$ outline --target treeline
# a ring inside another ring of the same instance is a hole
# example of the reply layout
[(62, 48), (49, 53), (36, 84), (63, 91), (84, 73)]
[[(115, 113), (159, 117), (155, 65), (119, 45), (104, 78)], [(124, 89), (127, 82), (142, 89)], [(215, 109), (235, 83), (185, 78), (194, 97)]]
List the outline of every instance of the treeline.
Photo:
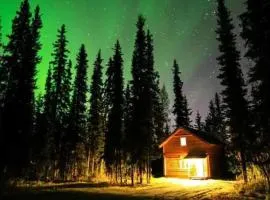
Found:
[(160, 142), (169, 132), (169, 104), (168, 95), (164, 85), (160, 89), (159, 75), (154, 66), (153, 39), (150, 30), (145, 30), (145, 20), (143, 16), (138, 17), (131, 72), (132, 78), (126, 86), (122, 72), (124, 66), (120, 41), (116, 41), (110, 59), (104, 64), (100, 50), (97, 54), (90, 83), (88, 85), (88, 58), (86, 47), (82, 44), (77, 54), (76, 62), (74, 65), (69, 58), (68, 41), (65, 24), (59, 28), (56, 41), (54, 41), (51, 62), (49, 63), (44, 94), (35, 95), (37, 66), (41, 60), (39, 52), (42, 46), (40, 42), (40, 31), (42, 27), (42, 22), (39, 6), (32, 15), (28, 0), (23, 0), (20, 7), (12, 23), (12, 30), (6, 45), (0, 46), (4, 48), (1, 57), (0, 75), (1, 135), (1, 182), (12, 179), (42, 180), (55, 181), (78, 180), (104, 176), (109, 177), (112, 182), (119, 183), (141, 183), (145, 180), (150, 183), (151, 173), (150, 163), (152, 159), (162, 156), (157, 149)]
[[(240, 52), (237, 47), (236, 39), (237, 35), (234, 32), (234, 27), (230, 13), (223, 0), (217, 0), (217, 27), (216, 31), (220, 54), (217, 59), (219, 66), (219, 73), (218, 78), (223, 88), (221, 94), (216, 94), (214, 98), (209, 104), (209, 113), (203, 123), (200, 115), (197, 111), (196, 120), (196, 127), (207, 132), (211, 133), (225, 142), (225, 147), (227, 159), (227, 169), (234, 174), (239, 174), (241, 171), (245, 182), (249, 181), (247, 172), (247, 168), (252, 165), (258, 166), (266, 180), (268, 184), (268, 191), (270, 187), (270, 89), (270, 17), (269, 13), (270, 9), (270, 2), (263, 0), (259, 1), (249, 0), (245, 2), (246, 9), (244, 13), (239, 16), (241, 23), (242, 32), (239, 34), (245, 42), (246, 50), (245, 58), (249, 60), (249, 65), (248, 80), (245, 80), (241, 69), (241, 59)], [(221, 101), (220, 95), (223, 97)]]

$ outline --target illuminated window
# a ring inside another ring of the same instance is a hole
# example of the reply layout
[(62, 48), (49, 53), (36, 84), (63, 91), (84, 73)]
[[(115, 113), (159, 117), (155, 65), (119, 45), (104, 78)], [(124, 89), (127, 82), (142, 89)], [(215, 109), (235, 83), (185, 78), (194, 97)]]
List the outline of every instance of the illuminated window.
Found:
[(186, 146), (187, 145), (186, 141), (186, 137), (181, 137), (180, 140), (180, 145), (182, 146)]
[(180, 159), (179, 165), (180, 163), (180, 169), (188, 169), (189, 168), (188, 161), (189, 160), (184, 159)]

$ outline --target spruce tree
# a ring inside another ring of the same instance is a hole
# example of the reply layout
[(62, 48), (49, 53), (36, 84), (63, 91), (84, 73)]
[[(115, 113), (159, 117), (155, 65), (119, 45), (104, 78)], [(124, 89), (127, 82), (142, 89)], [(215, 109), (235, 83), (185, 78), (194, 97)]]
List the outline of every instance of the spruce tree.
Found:
[(209, 110), (205, 120), (204, 130), (209, 133), (214, 134), (215, 134), (216, 128), (216, 123), (215, 125), (216, 117), (216, 111), (213, 100), (212, 99), (209, 103), (209, 107), (208, 108)]
[(149, 30), (147, 30), (146, 39), (146, 54), (147, 74), (145, 74), (149, 77), (148, 79), (150, 95), (149, 96), (149, 100), (152, 107), (149, 108), (151, 112), (148, 121), (151, 121), (151, 118), (153, 118), (153, 122), (151, 122), (153, 127), (152, 134), (150, 131), (150, 138), (149, 145), (153, 144), (153, 149), (150, 150), (152, 155), (152, 151), (157, 151), (159, 143), (164, 136), (165, 113), (162, 102), (161, 97), (161, 91), (159, 85), (159, 76), (158, 72), (154, 69), (153, 41), (152, 35)]
[(160, 96), (159, 77), (159, 73), (155, 69), (154, 58), (154, 54), (153, 37), (150, 31), (151, 30), (147, 30), (146, 39), (146, 45), (145, 49), (146, 57), (145, 85), (145, 91), (150, 91), (143, 97), (147, 97), (144, 104), (149, 104), (148, 108), (148, 116), (146, 116), (145, 124), (147, 124), (144, 129), (148, 129), (146, 132), (146, 136), (148, 139), (147, 143), (148, 149), (146, 149), (147, 153), (146, 164), (146, 169), (147, 183), (150, 183), (151, 173), (151, 165), (150, 161), (156, 153), (155, 152), (157, 147), (159, 143), (158, 138), (160, 139), (164, 134), (164, 130), (163, 128), (165, 119), (162, 105)]
[(130, 147), (132, 146), (132, 140), (129, 140), (130, 135), (132, 132), (132, 120), (133, 108), (132, 93), (130, 87), (130, 82), (126, 85), (125, 94), (124, 113), (124, 126), (123, 145), (123, 150), (125, 155), (124, 155), (126, 159), (126, 162), (130, 162), (127, 157), (128, 157), (128, 152), (132, 152), (131, 151)]
[(252, 156), (253, 162), (259, 166), (266, 178), (268, 184), (268, 188), (270, 188), (270, 174), (269, 176), (270, 167), (269, 163), (270, 159), (270, 116), (269, 112), (270, 108), (270, 94), (269, 90), (270, 84), (270, 69), (269, 71), (270, 59), (269, 57), (270, 53), (270, 14), (269, 16), (270, 8), (270, 3), (266, 0), (246, 0), (246, 11), (240, 16), (242, 23), (242, 30), (241, 37), (245, 40), (247, 49), (248, 49), (245, 57), (253, 61), (253, 65), (249, 71), (249, 82), (252, 86), (251, 96), (252, 95), (251, 107), (253, 131), (257, 138), (252, 142)]
[(79, 52), (77, 55), (76, 73), (74, 83), (74, 87), (71, 105), (70, 115), (69, 128), (70, 130), (68, 138), (69, 138), (69, 142), (72, 143), (70, 147), (70, 151), (75, 150), (76, 144), (79, 142), (84, 142), (86, 126), (86, 108), (87, 96), (86, 98), (87, 90), (87, 73), (88, 63), (86, 50), (84, 45), (81, 45)]
[(22, 173), (23, 169), (29, 164), (30, 156), (29, 152), (30, 148), (30, 143), (29, 145), (30, 138), (33, 132), (34, 100), (35, 79), (36, 67), (40, 60), (38, 53), (40, 49), (39, 36), (39, 31), (41, 27), (41, 21), (38, 6), (36, 9), (34, 18), (32, 19), (28, 0), (24, 0), (21, 4), (20, 8), (12, 22), (12, 31), (8, 38), (9, 40), (4, 49), (5, 53), (3, 57), (3, 64), (4, 72), (9, 74), (6, 85), (4, 101), (3, 118), (4, 149), (5, 149), (3, 160), (6, 164), (13, 175), (16, 176)]
[(55, 156), (54, 157), (55, 152), (55, 148), (54, 131), (53, 133), (54, 128), (53, 119), (54, 121), (53, 104), (54, 92), (51, 65), (50, 65), (48, 70), (47, 75), (45, 86), (45, 93), (43, 99), (43, 112), (41, 117), (40, 115), (40, 119), (41, 120), (37, 121), (37, 134), (43, 134), (46, 139), (43, 152), (44, 162), (44, 171), (45, 177), (48, 177), (50, 168), (53, 168), (53, 163)]
[(170, 111), (170, 107), (169, 109), (170, 105), (169, 96), (166, 89), (165, 84), (163, 84), (163, 85), (160, 92), (160, 96), (163, 113), (164, 119), (163, 129), (165, 138), (167, 135), (168, 137), (168, 135), (170, 131), (170, 121), (169, 117)]
[(89, 153), (89, 157), (91, 161), (89, 159), (89, 172), (91, 175), (95, 175), (99, 167), (102, 155), (104, 149), (103, 116), (102, 94), (103, 90), (102, 73), (102, 64), (101, 51), (98, 51), (97, 57), (95, 61), (94, 66), (91, 82), (90, 93), (90, 111), (89, 115), (88, 124), (87, 146)]
[(53, 90), (52, 95), (52, 129), (54, 137), (54, 143), (55, 147), (54, 152), (54, 161), (55, 165), (54, 167), (55, 173), (59, 169), (59, 174), (54, 173), (57, 176), (54, 178), (59, 178), (64, 179), (64, 175), (66, 162), (65, 147), (67, 128), (67, 124), (70, 102), (70, 93), (71, 87), (70, 83), (71, 79), (71, 63), (68, 63), (68, 53), (67, 46), (68, 42), (66, 38), (66, 28), (63, 24), (58, 31), (57, 39), (53, 45), (53, 54), (52, 52), (53, 59), (51, 63), (52, 65), (52, 86)]
[(73, 92), (70, 109), (69, 119), (68, 123), (67, 140), (67, 161), (69, 166), (69, 169), (74, 170), (74, 165), (78, 167), (84, 161), (78, 158), (83, 158), (83, 155), (78, 155), (84, 152), (78, 152), (80, 148), (79, 148), (78, 144), (85, 144), (86, 130), (87, 126), (86, 122), (87, 122), (86, 110), (87, 96), (86, 98), (87, 92), (87, 73), (88, 63), (86, 50), (84, 45), (82, 44), (76, 57), (77, 63), (75, 67), (76, 69), (76, 73), (74, 82), (73, 87)]
[(197, 111), (195, 120), (196, 124), (195, 125), (196, 129), (201, 130), (202, 130), (203, 125), (201, 120), (201, 116), (199, 112), (200, 111)]
[(214, 103), (215, 101), (215, 127), (216, 125), (215, 131), (217, 135), (217, 137), (223, 141), (227, 140), (226, 133), (225, 127), (226, 127), (225, 123), (223, 107), (221, 103), (220, 96), (217, 92), (215, 95)]
[(133, 141), (130, 154), (131, 156), (132, 170), (131, 170), (133, 174), (134, 170), (135, 164), (137, 165), (139, 173), (139, 177), (140, 183), (142, 183), (144, 170), (146, 169), (147, 177), (147, 181), (150, 181), (149, 171), (150, 161), (150, 157), (152, 153), (153, 141), (153, 137), (155, 133), (155, 129), (153, 124), (155, 103), (156, 103), (158, 87), (158, 75), (156, 71), (155, 73), (154, 66), (153, 51), (152, 36), (149, 31), (146, 35), (144, 28), (145, 22), (144, 16), (139, 15), (137, 23), (137, 30), (134, 49), (132, 63), (132, 85), (131, 89), (132, 93), (133, 105), (132, 133), (129, 134), (129, 140)]
[(191, 121), (190, 117), (192, 113), (191, 109), (189, 108), (188, 101), (186, 96), (185, 95), (183, 101), (183, 105), (184, 111), (183, 109), (184, 113), (184, 126), (189, 127), (191, 123)]
[(72, 82), (72, 63), (69, 59), (65, 67), (62, 79), (63, 80), (62, 87), (62, 94), (61, 99), (62, 103), (59, 108), (59, 116), (60, 121), (59, 125), (60, 140), (59, 169), (59, 173), (60, 177), (62, 180), (66, 180), (67, 176), (68, 162), (70, 153), (69, 144), (69, 131), (70, 117), (71, 99), (72, 85), (71, 80)]
[(59, 124), (63, 122), (63, 115), (62, 117), (63, 112), (62, 97), (64, 90), (63, 85), (65, 77), (65, 69), (68, 61), (67, 59), (69, 51), (67, 49), (67, 44), (68, 42), (66, 38), (66, 29), (65, 25), (62, 25), (60, 29), (58, 31), (57, 39), (55, 43), (53, 45), (54, 50), (52, 54), (53, 58), (53, 60), (51, 63), (53, 68), (52, 71), (52, 81), (53, 95), (52, 99), (53, 107), (52, 113), (53, 111), (53, 121), (55, 132), (55, 139), (56, 151), (59, 151), (61, 134), (61, 130), (57, 130), (57, 128), (61, 128)]
[(205, 128), (204, 126), (205, 131), (210, 133), (216, 137), (223, 141), (224, 141), (229, 138), (226, 138), (225, 123), (224, 115), (223, 111), (223, 107), (221, 104), (220, 98), (218, 93), (216, 93), (214, 99), (210, 101), (209, 106), (209, 111), (205, 121)]
[(104, 97), (104, 105), (105, 109), (104, 111), (106, 114), (105, 118), (107, 119), (108, 117), (108, 110), (110, 109), (112, 100), (111, 99), (112, 91), (112, 87), (113, 81), (112, 83), (113, 77), (113, 71), (112, 73), (113, 65), (113, 61), (112, 57), (110, 57), (108, 63), (107, 62), (106, 79), (104, 85), (104, 91), (103, 89)]
[(244, 88), (244, 83), (243, 76), (241, 71), (239, 62), (240, 58), (240, 54), (236, 47), (236, 37), (233, 31), (234, 27), (232, 23), (228, 9), (225, 7), (224, 0), (218, 0), (218, 5), (217, 22), (218, 26), (217, 31), (217, 39), (219, 42), (219, 50), (221, 54), (217, 59), (220, 66), (220, 73), (218, 77), (221, 81), (221, 83), (224, 87), (223, 92), (222, 90), (223, 101), (226, 107), (225, 112), (228, 122), (230, 129), (231, 138), (233, 149), (240, 153), (241, 165), (242, 170), (245, 183), (247, 180), (247, 173), (246, 169), (247, 157), (246, 159), (247, 141), (250, 139), (248, 125), (248, 107), (246, 99), (245, 100), (246, 91)]
[[(33, 65), (36, 65), (40, 63), (42, 57), (38, 56), (38, 52), (41, 48), (41, 44), (39, 40), (40, 40), (40, 30), (42, 27), (42, 23), (40, 11), (40, 7), (38, 5), (35, 9), (34, 14), (34, 16), (31, 23), (31, 40), (30, 38), (31, 46), (30, 44), (28, 45), (32, 47), (31, 50), (32, 50), (31, 53), (32, 54), (31, 56), (33, 60)], [(36, 75), (36, 71), (34, 69), (32, 73), (32, 74)], [(34, 82), (33, 79), (32, 82)]]
[(112, 58), (112, 62), (109, 66), (108, 71), (107, 69), (107, 74), (109, 78), (107, 81), (107, 86), (110, 86), (112, 88), (108, 88), (110, 92), (110, 101), (109, 103), (110, 107), (108, 111), (108, 117), (106, 134), (105, 143), (105, 149), (104, 156), (107, 170), (112, 173), (112, 168), (116, 178), (116, 182), (120, 176), (122, 183), (122, 173), (121, 169), (122, 153), (122, 146), (124, 125), (123, 123), (124, 99), (123, 76), (123, 62), (120, 44), (118, 40), (117, 41), (114, 48), (114, 54)]
[(257, 1), (251, 0), (247, 0), (246, 5), (247, 9), (240, 17), (242, 21), (242, 27), (243, 29), (241, 34), (242, 38), (246, 41), (246, 46), (249, 48), (245, 56), (254, 62), (254, 64), (251, 68), (249, 72), (249, 81), (253, 86), (252, 95), (253, 99), (252, 101), (253, 113), (256, 113), (257, 123), (255, 124), (257, 132), (264, 142), (269, 144), (270, 138), (270, 113), (266, 111), (270, 109), (270, 94), (269, 90), (270, 84), (269, 77), (270, 79), (270, 73), (269, 66), (270, 60), (269, 56), (270, 52), (270, 47), (269, 43), (270, 39), (270, 33), (269, 35), (270, 28), (269, 24), (270, 20), (269, 12), (270, 8), (270, 5), (268, 1), (262, 0)]
[(146, 80), (142, 80), (144, 71), (146, 66), (146, 50), (145, 52), (146, 44), (146, 35), (144, 29), (145, 21), (144, 17), (140, 15), (136, 24), (137, 30), (134, 48), (132, 60), (132, 69), (131, 67), (132, 79), (131, 83), (132, 99), (133, 109), (131, 131), (128, 136), (128, 140), (133, 142), (128, 142), (131, 144), (129, 153), (131, 158), (131, 177), (132, 185), (134, 182), (134, 175), (136, 164), (139, 169), (139, 173), (141, 176), (141, 183), (142, 181), (142, 172), (144, 167), (145, 161), (144, 157), (145, 153), (145, 141), (148, 141), (145, 136), (145, 131), (142, 131), (142, 124), (143, 120), (146, 115), (144, 108), (142, 108), (142, 95), (144, 87), (143, 86)]
[(31, 160), (34, 165), (31, 170), (33, 171), (33, 175), (38, 181), (42, 175), (43, 170), (45, 169), (43, 167), (45, 163), (49, 161), (45, 159), (47, 155), (46, 156), (44, 151), (47, 141), (48, 143), (48, 139), (46, 136), (46, 132), (43, 130), (46, 130), (45, 124), (44, 113), (44, 105), (43, 107), (44, 101), (43, 97), (40, 93), (36, 99), (35, 106), (35, 118), (33, 135), (31, 139)]
[(180, 74), (179, 67), (176, 60), (174, 60), (173, 65), (172, 71), (173, 73), (173, 87), (175, 98), (174, 96), (173, 114), (175, 115), (176, 119), (176, 127), (186, 126), (185, 112), (185, 108), (183, 104), (184, 100), (184, 98), (182, 90), (183, 83), (180, 78)]

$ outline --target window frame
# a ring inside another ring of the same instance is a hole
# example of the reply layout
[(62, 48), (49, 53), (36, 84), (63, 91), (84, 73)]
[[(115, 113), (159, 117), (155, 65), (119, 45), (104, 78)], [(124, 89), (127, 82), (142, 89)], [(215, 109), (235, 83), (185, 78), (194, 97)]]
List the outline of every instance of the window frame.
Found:
[(185, 159), (180, 159), (179, 162), (179, 168), (182, 170), (188, 170), (189, 168), (189, 162)]

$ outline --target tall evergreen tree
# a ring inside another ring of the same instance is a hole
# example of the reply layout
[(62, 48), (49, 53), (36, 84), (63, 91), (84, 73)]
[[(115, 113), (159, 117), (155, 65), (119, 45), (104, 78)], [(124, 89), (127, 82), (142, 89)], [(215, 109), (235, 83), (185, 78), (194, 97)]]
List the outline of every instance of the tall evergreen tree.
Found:
[[(139, 173), (139, 178), (141, 183), (143, 180), (143, 176), (144, 170), (145, 168), (148, 176), (149, 174), (150, 158), (151, 154), (153, 141), (153, 137), (155, 133), (155, 129), (153, 124), (155, 104), (158, 96), (157, 91), (159, 90), (158, 85), (158, 75), (154, 69), (153, 49), (152, 40), (152, 36), (149, 31), (146, 35), (144, 28), (145, 22), (144, 16), (139, 16), (137, 23), (137, 30), (132, 62), (132, 89), (133, 107), (132, 132), (129, 136), (129, 140), (134, 141), (132, 145), (131, 150), (132, 171), (134, 170), (133, 166), (137, 165)], [(150, 176), (147, 177), (147, 181), (150, 181)]]
[(87, 74), (88, 63), (86, 50), (84, 45), (81, 45), (79, 52), (77, 55), (76, 73), (74, 83), (74, 87), (71, 105), (70, 115), (68, 140), (71, 146), (70, 147), (70, 151), (75, 150), (77, 142), (84, 142), (84, 139), (86, 135), (86, 119), (87, 121), (86, 114), (86, 106), (87, 98), (86, 100), (87, 88)]
[(209, 107), (208, 108), (209, 110), (205, 120), (204, 130), (209, 133), (210, 133), (214, 134), (216, 130), (215, 127), (216, 129), (216, 123), (215, 125), (216, 117), (216, 112), (213, 100), (212, 99), (209, 103)]
[(270, 68), (269, 70), (270, 60), (269, 56), (270, 54), (270, 14), (269, 16), (270, 8), (270, 3), (266, 0), (261, 0), (257, 1), (253, 0), (246, 0), (246, 10), (240, 17), (242, 21), (242, 27), (243, 29), (241, 35), (246, 42), (248, 50), (245, 56), (254, 62), (249, 72), (249, 81), (252, 85), (252, 112), (254, 131), (253, 131), (257, 138), (253, 143), (253, 155), (251, 156), (255, 162), (262, 170), (268, 182), (268, 188), (270, 188), (270, 174), (269, 176), (270, 167), (269, 163), (270, 159), (270, 115), (268, 111), (270, 108), (270, 94), (269, 90), (270, 84)]
[(269, 24), (270, 20), (269, 14), (270, 6), (269, 2), (264, 0), (257, 1), (251, 0), (247, 0), (246, 5), (247, 9), (240, 17), (242, 21), (242, 25), (243, 29), (241, 35), (245, 39), (248, 50), (245, 56), (250, 59), (255, 63), (252, 67), (249, 72), (249, 81), (253, 86), (252, 96), (253, 98), (253, 104), (254, 112), (257, 113), (257, 130), (261, 130), (261, 135), (266, 143), (270, 140), (270, 122), (270, 116), (269, 112), (264, 111), (269, 110), (270, 106), (270, 91), (269, 93), (270, 81), (269, 82), (270, 73), (269, 66), (270, 60), (269, 56), (270, 52), (270, 47), (269, 43), (270, 39), (270, 35), (269, 32), (270, 28)]
[[(33, 65), (37, 65), (41, 61), (41, 57), (39, 55), (38, 57), (38, 52), (41, 48), (41, 44), (39, 40), (40, 40), (40, 30), (42, 27), (42, 23), (40, 11), (40, 7), (38, 5), (35, 9), (34, 14), (34, 16), (31, 23), (31, 39), (30, 37), (31, 46), (30, 44), (28, 45), (32, 47), (31, 50), (31, 57), (33, 60)], [(36, 72), (34, 68), (32, 71), (32, 74), (36, 75)], [(33, 83), (34, 81), (33, 79), (29, 84)]]
[(123, 149), (125, 156), (124, 154), (127, 163), (131, 160), (128, 160), (128, 153), (131, 152), (130, 146), (131, 148), (132, 144), (132, 140), (129, 140), (130, 135), (132, 132), (132, 123), (133, 105), (132, 92), (130, 86), (130, 82), (129, 82), (126, 87), (125, 92), (124, 117), (124, 130), (123, 145)]
[[(129, 147), (130, 152), (131, 162), (131, 173), (132, 185), (134, 180), (134, 172), (136, 164), (140, 169), (140, 173), (141, 175), (144, 167), (145, 160), (143, 160), (145, 153), (145, 144), (144, 144), (147, 139), (145, 137), (145, 131), (141, 131), (142, 127), (143, 116), (145, 110), (142, 108), (141, 97), (142, 99), (143, 85), (145, 82), (145, 80), (142, 80), (146, 64), (146, 54), (145, 50), (146, 46), (146, 35), (144, 30), (145, 20), (143, 16), (139, 16), (136, 26), (137, 30), (134, 49), (133, 53), (131, 74), (132, 73), (131, 89), (132, 93), (132, 99), (133, 109), (131, 131), (128, 135), (128, 140), (134, 142), (129, 142), (131, 146)], [(141, 180), (142, 183), (142, 177)]]
[(176, 117), (176, 127), (186, 126), (185, 112), (185, 108), (183, 104), (184, 100), (184, 98), (182, 90), (183, 83), (180, 78), (180, 74), (179, 67), (176, 61), (177, 60), (174, 60), (173, 67), (172, 72), (173, 70), (173, 88), (175, 97), (174, 102), (173, 108), (173, 112)]
[(169, 120), (170, 107), (169, 109), (170, 105), (169, 96), (166, 89), (165, 85), (163, 83), (163, 85), (160, 92), (160, 96), (163, 113), (164, 119), (163, 129), (164, 131), (164, 136), (168, 136), (168, 135), (170, 131), (170, 118)]
[(220, 98), (218, 93), (216, 93), (214, 99), (210, 101), (209, 106), (209, 111), (205, 121), (205, 130), (223, 141), (225, 141), (226, 137), (225, 128), (225, 123), (223, 109), (221, 105)]
[(37, 156), (37, 160), (36, 160), (38, 167), (43, 165), (43, 173), (37, 175), (37, 176), (41, 176), (43, 174), (44, 177), (50, 177), (51, 173), (50, 168), (52, 168), (52, 162), (54, 157), (52, 157), (54, 153), (55, 145), (54, 141), (53, 128), (53, 109), (52, 102), (53, 98), (52, 77), (52, 73), (51, 66), (49, 66), (45, 86), (45, 93), (42, 99), (37, 100), (37, 104), (41, 104), (42, 103), (44, 105), (37, 105), (36, 118), (35, 132), (35, 136), (41, 140), (43, 140), (38, 146), (40, 152)]
[(111, 65), (109, 65), (108, 72), (108, 77), (110, 77), (107, 83), (110, 87), (110, 100), (109, 104), (111, 105), (108, 112), (108, 118), (106, 135), (105, 142), (105, 147), (104, 158), (106, 163), (106, 167), (109, 172), (111, 172), (113, 167), (114, 172), (116, 176), (116, 180), (117, 182), (119, 177), (122, 178), (121, 166), (122, 154), (122, 146), (124, 125), (123, 122), (124, 99), (123, 72), (123, 62), (120, 44), (117, 39), (114, 50), (114, 54)]
[(72, 63), (70, 59), (65, 67), (63, 77), (62, 90), (63, 94), (61, 98), (62, 103), (61, 108), (59, 107), (62, 110), (59, 112), (60, 122), (58, 127), (59, 129), (58, 130), (60, 134), (60, 146), (59, 163), (59, 173), (60, 177), (62, 180), (66, 180), (67, 176), (68, 165), (68, 161), (70, 152), (69, 145), (69, 132), (70, 114), (69, 116), (71, 105), (71, 96), (72, 86), (71, 82), (72, 78)]
[(217, 137), (224, 141), (227, 139), (226, 135), (225, 124), (225, 120), (224, 116), (223, 107), (221, 103), (220, 97), (218, 93), (217, 94), (216, 92), (214, 101), (215, 103), (215, 113), (216, 121), (215, 119), (216, 129), (215, 127), (216, 131), (214, 131), (218, 134)]
[[(72, 78), (72, 64), (71, 60), (69, 60), (65, 68), (63, 79), (62, 90), (63, 90), (62, 101), (63, 102), (61, 110), (61, 116), (62, 120), (59, 128), (60, 128), (61, 133), (60, 144), (60, 158), (59, 163), (60, 171), (59, 169), (60, 177), (62, 180), (66, 180), (67, 176), (70, 152), (70, 151), (74, 149), (70, 149), (69, 131), (70, 131), (69, 127), (70, 123), (70, 116), (71, 102), (72, 82), (71, 84)], [(71, 143), (76, 143), (76, 141), (72, 141)]]
[[(52, 104), (53, 92), (52, 77), (52, 73), (51, 64), (48, 69), (47, 76), (45, 84), (45, 93), (43, 99), (44, 97), (44, 113), (48, 113), (48, 116), (46, 121), (48, 122), (52, 120)], [(50, 114), (50, 118), (49, 116)]]
[(196, 119), (195, 120), (196, 124), (195, 125), (196, 129), (201, 130), (202, 130), (203, 125), (201, 120), (201, 116), (198, 110), (196, 114)]
[(183, 101), (183, 105), (184, 111), (183, 109), (184, 113), (184, 123), (183, 121), (184, 126), (189, 127), (191, 123), (191, 121), (190, 117), (192, 113), (191, 109), (189, 108), (188, 101), (186, 96), (185, 95)]
[(32, 178), (36, 178), (38, 181), (42, 175), (43, 171), (44, 173), (44, 169), (43, 167), (48, 160), (49, 159), (46, 159), (47, 155), (45, 151), (44, 152), (45, 148), (47, 141), (48, 143), (48, 139), (46, 136), (46, 131), (45, 131), (47, 127), (43, 126), (45, 125), (44, 110), (44, 105), (43, 107), (44, 101), (43, 97), (40, 93), (36, 99), (35, 106), (35, 118), (33, 135), (31, 141), (31, 159), (33, 166), (31, 166), (32, 173)]
[[(154, 157), (156, 153), (154, 153), (158, 148), (161, 138), (164, 138), (164, 135), (165, 113), (162, 102), (161, 97), (161, 91), (159, 85), (159, 75), (157, 71), (155, 71), (154, 66), (154, 60), (153, 49), (154, 51), (153, 40), (152, 35), (149, 30), (147, 30), (146, 39), (146, 67), (147, 72), (146, 76), (148, 76), (148, 85), (150, 93), (148, 99), (149, 97), (150, 107), (150, 112), (148, 118), (148, 123), (152, 126), (153, 130), (150, 129), (148, 135), (149, 133), (149, 144), (147, 144), (153, 147), (149, 150), (149, 154)], [(149, 172), (148, 175), (150, 174)]]
[(86, 50), (84, 45), (82, 44), (77, 55), (76, 73), (74, 82), (73, 86), (74, 88), (71, 102), (69, 119), (67, 137), (67, 161), (69, 166), (68, 169), (74, 170), (74, 165), (78, 166), (84, 161), (80, 159), (84, 156), (78, 154), (83, 154), (83, 152), (78, 152), (80, 149), (78, 145), (81, 144), (85, 144), (86, 133), (87, 123), (86, 125), (87, 119), (86, 113), (87, 93), (87, 73), (88, 63)]
[(102, 94), (103, 90), (102, 73), (102, 64), (101, 51), (99, 51), (96, 60), (94, 64), (94, 70), (92, 75), (92, 79), (91, 83), (90, 92), (91, 97), (90, 98), (90, 110), (88, 122), (88, 142), (89, 156), (91, 160), (91, 162), (89, 159), (89, 171), (91, 175), (95, 175), (100, 165), (102, 154), (104, 150), (104, 135), (103, 130), (104, 132), (103, 125), (103, 115)]
[(68, 42), (66, 38), (66, 28), (63, 24), (58, 31), (57, 39), (53, 45), (54, 50), (52, 54), (53, 58), (51, 63), (53, 68), (52, 79), (52, 86), (53, 90), (52, 97), (52, 129), (54, 137), (54, 143), (55, 147), (54, 152), (54, 160), (55, 164), (54, 169), (56, 173), (59, 168), (59, 174), (55, 173), (55, 178), (59, 178), (64, 179), (65, 174), (65, 157), (64, 152), (65, 146), (64, 141), (66, 138), (67, 128), (67, 124), (70, 102), (70, 91), (71, 87), (70, 83), (71, 79), (71, 63), (68, 63), (68, 52), (67, 46)]
[(249, 134), (248, 121), (248, 107), (246, 99), (245, 100), (246, 91), (244, 88), (244, 83), (243, 76), (241, 71), (239, 62), (240, 56), (239, 52), (236, 48), (236, 37), (233, 32), (234, 27), (232, 23), (228, 9), (225, 7), (224, 0), (218, 0), (218, 7), (217, 20), (218, 26), (217, 31), (217, 39), (219, 42), (219, 48), (221, 55), (217, 59), (220, 66), (220, 73), (218, 77), (221, 81), (221, 83), (224, 87), (223, 92), (222, 90), (223, 101), (226, 107), (225, 113), (227, 118), (230, 129), (231, 138), (233, 149), (240, 153), (241, 164), (244, 180), (247, 181), (247, 175), (246, 166), (247, 160), (246, 156), (247, 142), (250, 138)]
[(8, 36), (9, 41), (5, 48), (5, 54), (3, 57), (3, 63), (4, 73), (8, 73), (8, 75), (4, 99), (5, 99), (3, 111), (3, 132), (4, 150), (5, 148), (3, 161), (14, 176), (19, 175), (23, 170), (25, 166), (29, 164), (29, 152), (30, 146), (29, 141), (33, 131), (34, 101), (35, 78), (36, 66), (40, 60), (38, 53), (40, 49), (39, 36), (39, 31), (41, 27), (41, 22), (38, 6), (36, 9), (34, 18), (32, 19), (28, 0), (24, 0), (21, 4), (20, 8), (12, 22), (12, 33)]
[(149, 113), (145, 120), (148, 125), (146, 126), (147, 132), (146, 130), (146, 135), (148, 139), (147, 144), (148, 148), (146, 149), (147, 153), (146, 164), (146, 170), (147, 182), (150, 183), (151, 173), (151, 169), (150, 162), (152, 158), (155, 154), (156, 149), (159, 143), (159, 139), (164, 135), (164, 128), (165, 118), (160, 95), (159, 78), (159, 73), (155, 69), (154, 58), (154, 54), (153, 37), (149, 30), (147, 30), (146, 39), (146, 45), (145, 49), (146, 57), (145, 86), (146, 92), (148, 89), (147, 96), (145, 94), (146, 99), (144, 104), (150, 104), (147, 108)]
[(110, 57), (108, 63), (107, 62), (106, 79), (104, 85), (104, 91), (103, 89), (104, 97), (104, 103), (105, 111), (104, 109), (106, 123), (107, 123), (108, 115), (108, 110), (110, 109), (111, 105), (112, 86), (113, 82), (113, 71), (112, 73), (113, 65), (113, 59), (114, 58)]

